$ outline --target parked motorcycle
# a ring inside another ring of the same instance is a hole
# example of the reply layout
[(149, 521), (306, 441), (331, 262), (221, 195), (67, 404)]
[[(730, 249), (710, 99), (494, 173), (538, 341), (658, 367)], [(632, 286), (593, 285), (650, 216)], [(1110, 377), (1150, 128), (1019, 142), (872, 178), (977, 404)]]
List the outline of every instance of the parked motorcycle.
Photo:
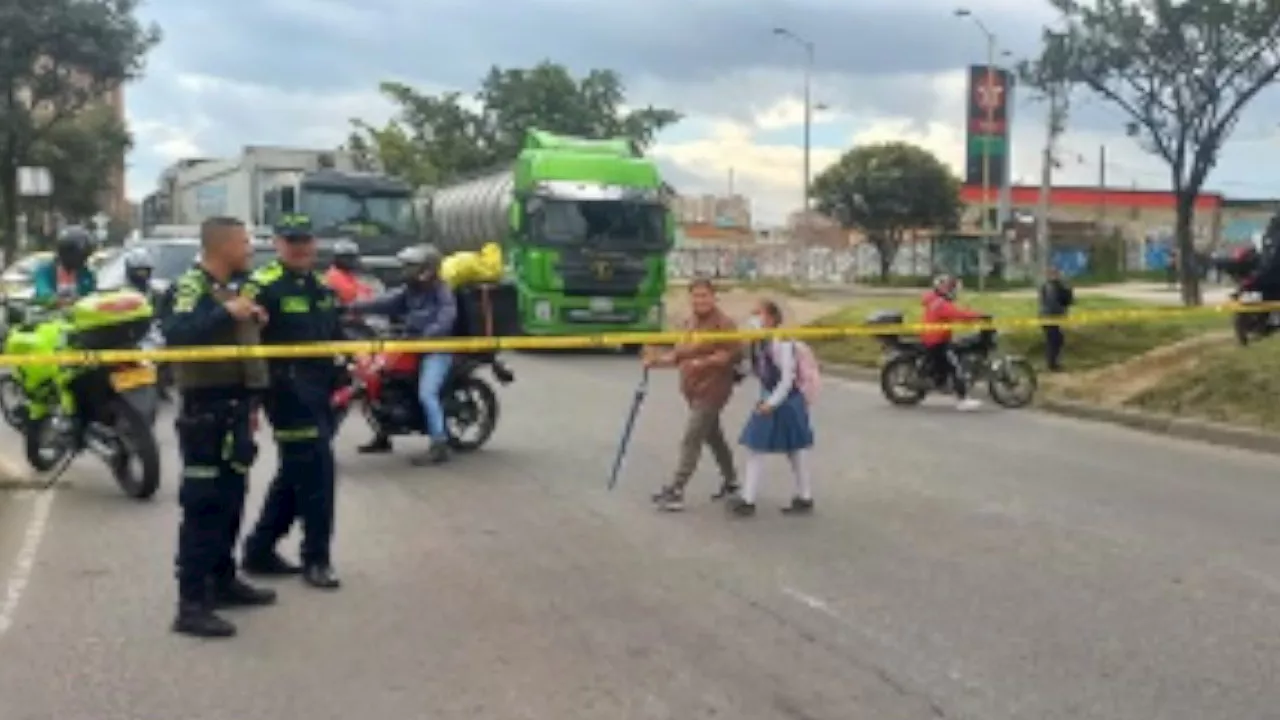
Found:
[[(348, 365), (349, 381), (335, 391), (331, 399), (339, 427), (354, 406), (358, 406), (373, 431), (390, 437), (425, 434), (425, 415), (418, 396), (419, 363), (422, 355), (401, 353), (382, 353), (355, 357)], [(499, 412), (499, 402), (492, 386), (477, 374), (486, 366), (500, 384), (506, 385), (514, 380), (514, 374), (492, 353), (456, 354), (440, 393), (449, 445), (457, 451), (474, 451), (487, 443), (496, 428)], [(350, 340), (364, 340), (380, 337), (397, 338), (399, 331), (391, 327), (380, 332), (365, 321), (347, 319), (344, 323), (344, 331)]]
[[(83, 451), (88, 450), (105, 461), (116, 482), (128, 496), (141, 500), (153, 497), (160, 484), (159, 450), (153, 430), (157, 411), (156, 368), (149, 362), (119, 362), (82, 366), (61, 366), (53, 363), (16, 367), (12, 376), (21, 389), (21, 403), (14, 411), (23, 436), (26, 459), (37, 472), (48, 473), (45, 480), (50, 487)], [(25, 321), (11, 326), (3, 344), (6, 355), (46, 355), (65, 350), (111, 350), (137, 348), (152, 325), (152, 308), (144, 295), (128, 290), (92, 294), (61, 309), (29, 316)]]
[[(1038, 385), (1035, 370), (1025, 358), (998, 353), (998, 332), (985, 328), (976, 334), (959, 338), (952, 345), (960, 361), (959, 371), (970, 388), (985, 380), (993, 400), (1002, 407), (1016, 409), (1030, 405)], [(939, 379), (944, 373), (936, 372), (924, 346), (918, 339), (889, 334), (877, 336), (885, 352), (880, 374), (881, 394), (895, 406), (917, 406), (931, 393), (954, 393), (953, 379), (948, 375), (945, 381)], [(874, 325), (895, 325), (903, 323), (902, 313), (881, 312), (869, 317), (868, 323)]]

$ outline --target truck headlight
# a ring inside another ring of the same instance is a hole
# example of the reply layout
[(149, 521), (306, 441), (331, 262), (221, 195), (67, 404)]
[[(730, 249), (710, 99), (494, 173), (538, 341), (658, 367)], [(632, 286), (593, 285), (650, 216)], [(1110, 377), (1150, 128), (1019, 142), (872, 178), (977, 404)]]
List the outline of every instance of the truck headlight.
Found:
[(541, 321), (551, 321), (553, 317), (553, 311), (551, 303), (545, 300), (540, 300), (535, 303), (534, 308), (534, 313), (536, 318)]
[(663, 312), (663, 307), (659, 304), (650, 308), (647, 314), (647, 320), (649, 324), (656, 325), (661, 324)]

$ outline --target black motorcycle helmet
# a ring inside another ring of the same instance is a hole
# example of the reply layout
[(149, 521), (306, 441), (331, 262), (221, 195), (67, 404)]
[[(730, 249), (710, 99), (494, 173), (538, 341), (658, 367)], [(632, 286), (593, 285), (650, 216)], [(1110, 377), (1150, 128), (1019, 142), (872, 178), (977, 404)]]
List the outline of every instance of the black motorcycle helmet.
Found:
[(336, 243), (334, 247), (334, 254), (333, 265), (339, 269), (350, 272), (358, 271), (361, 267), (361, 256), (359, 246), (354, 242), (350, 240), (341, 240)]
[(125, 273), (128, 281), (135, 289), (144, 293), (150, 291), (150, 283), (154, 269), (150, 254), (144, 248), (136, 248), (129, 251), (124, 260)]
[(411, 285), (419, 285), (431, 282), (438, 277), (443, 257), (439, 250), (434, 245), (426, 244), (421, 244), (404, 249), (395, 256), (402, 263), (405, 282)]
[(64, 268), (70, 271), (77, 271), (84, 268), (93, 252), (96, 239), (91, 232), (81, 226), (72, 226), (63, 230), (58, 237), (55, 246), (55, 253), (58, 263)]

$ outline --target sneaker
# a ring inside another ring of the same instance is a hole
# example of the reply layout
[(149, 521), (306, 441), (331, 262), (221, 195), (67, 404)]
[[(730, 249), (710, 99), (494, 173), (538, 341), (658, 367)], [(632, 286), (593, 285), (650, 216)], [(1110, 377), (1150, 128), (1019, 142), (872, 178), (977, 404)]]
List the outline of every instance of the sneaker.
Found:
[(678, 512), (684, 510), (684, 495), (683, 490), (676, 488), (666, 488), (661, 497), (656, 500), (658, 509), (669, 512)]
[(740, 496), (734, 495), (726, 504), (726, 509), (733, 515), (739, 517), (747, 517), (754, 516), (756, 512), (756, 504), (743, 500)]
[(789, 515), (805, 515), (812, 514), (814, 507), (814, 502), (812, 498), (808, 498), (794, 497), (788, 505), (781, 508), (781, 513)]
[(977, 410), (982, 407), (982, 402), (974, 398), (967, 398), (957, 402), (957, 410), (964, 412), (969, 412)]
[(411, 465), (418, 467), (441, 464), (450, 460), (450, 451), (448, 445), (443, 442), (433, 442), (430, 448), (425, 452), (415, 456), (410, 461)]
[(736, 495), (740, 491), (741, 487), (738, 483), (731, 481), (725, 481), (720, 487), (710, 498), (714, 501), (718, 501), (730, 496)]

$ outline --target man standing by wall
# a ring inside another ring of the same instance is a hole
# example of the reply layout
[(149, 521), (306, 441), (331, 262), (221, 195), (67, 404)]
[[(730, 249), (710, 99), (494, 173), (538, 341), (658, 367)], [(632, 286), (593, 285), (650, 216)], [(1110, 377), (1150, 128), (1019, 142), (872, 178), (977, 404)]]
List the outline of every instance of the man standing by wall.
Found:
[[(731, 342), (700, 342), (682, 343), (665, 353), (646, 352), (645, 363), (647, 367), (678, 367), (680, 375), (681, 389), (691, 409), (686, 424), (673, 481), (653, 496), (653, 501), (663, 510), (678, 511), (684, 508), (684, 490), (696, 469), (704, 446), (710, 446), (723, 479), (721, 488), (712, 498), (719, 499), (737, 491), (738, 487), (732, 452), (723, 433), (720, 414), (732, 393), (737, 365), (741, 357), (741, 343)], [(689, 286), (692, 315), (682, 329), (692, 332), (730, 332), (736, 330), (736, 324), (718, 307), (714, 284), (707, 278), (695, 278)]]

